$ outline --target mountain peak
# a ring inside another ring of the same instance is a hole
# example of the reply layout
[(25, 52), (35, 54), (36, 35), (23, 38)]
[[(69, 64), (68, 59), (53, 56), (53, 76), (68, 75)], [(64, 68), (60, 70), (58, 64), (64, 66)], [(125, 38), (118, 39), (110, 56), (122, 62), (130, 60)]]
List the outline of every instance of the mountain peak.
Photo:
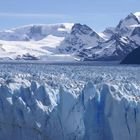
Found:
[(49, 35), (57, 36), (59, 37), (63, 37), (65, 35), (70, 33), (72, 28), (74, 24), (72, 23), (60, 23), (56, 24), (35, 24), (27, 25), (19, 27), (13, 28), (10, 30), (5, 30), (0, 32), (0, 38), (1, 40), (12, 41), (28, 41), (33, 40), (38, 41), (43, 39)]
[(140, 24), (140, 21), (138, 17), (139, 17), (139, 13), (138, 15), (139, 12), (135, 13), (134, 14), (132, 13), (131, 13), (125, 18), (120, 21), (117, 27), (118, 28), (120, 29), (126, 27), (131, 27), (129, 26)]
[(140, 12), (135, 12), (134, 14), (137, 18), (139, 21), (140, 23)]
[(15, 30), (24, 29), (35, 27), (48, 27), (53, 28), (64, 27), (68, 29), (71, 29), (74, 24), (75, 23), (56, 23), (54, 24), (30, 24), (22, 26), (12, 28), (11, 30)]
[(72, 28), (71, 34), (72, 33), (73, 34), (77, 33), (82, 34), (91, 34), (93, 31), (90, 27), (84, 24), (85, 25), (83, 25), (79, 23), (75, 23), (73, 27)]
[(82, 58), (90, 58), (90, 60), (120, 60), (131, 51), (137, 47), (140, 43), (140, 12), (135, 12), (137, 13), (132, 13), (127, 16), (122, 20), (120, 21), (119, 25), (115, 28), (108, 28), (103, 32), (99, 34), (97, 33), (88, 26), (84, 24), (76, 23), (69, 23), (47, 24), (35, 24), (14, 28), (10, 30), (0, 31), (0, 58), (21, 59), (36, 59), (43, 60), (52, 59), (56, 59), (57, 55), (62, 56), (68, 55), (72, 58), (76, 56), (80, 57), (84, 60), (86, 60)]

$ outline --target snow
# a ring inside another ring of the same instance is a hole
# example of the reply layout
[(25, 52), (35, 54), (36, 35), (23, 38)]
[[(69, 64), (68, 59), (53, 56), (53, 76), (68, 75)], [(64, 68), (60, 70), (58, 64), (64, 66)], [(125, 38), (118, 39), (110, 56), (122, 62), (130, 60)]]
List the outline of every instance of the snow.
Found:
[[(140, 15), (140, 11), (135, 13), (130, 13), (127, 17), (120, 21), (116, 28), (112, 27), (106, 28), (102, 33), (98, 33), (86, 25), (83, 25), (79, 23), (67, 23), (47, 24), (49, 25), (43, 24), (35, 24), (18, 27), (2, 31), (0, 31), (0, 60), (29, 60), (56, 61), (71, 61), (80, 60), (78, 61), (87, 60), (113, 60), (120, 60), (124, 58), (128, 53), (140, 45), (139, 37)], [(120, 39), (116, 40), (112, 37), (115, 36), (118, 35)], [(77, 56), (80, 57), (77, 60)], [(121, 57), (118, 56), (121, 55)]]
[(123, 21), (122, 25), (121, 23), (121, 28), (126, 27), (128, 27), (134, 24), (135, 22), (135, 20), (133, 19), (128, 19), (130, 20)]
[(110, 39), (111, 36), (116, 32), (114, 27), (109, 27), (107, 28), (102, 32), (97, 33), (103, 38), (106, 40)]
[[(1, 31), (0, 34), (0, 50), (1, 48), (0, 54), (0, 58), (3, 59), (16, 59), (18, 58), (23, 59), (23, 56), (28, 54), (40, 60), (51, 61), (75, 61), (75, 59), (73, 55), (70, 56), (69, 54), (65, 55), (59, 53), (58, 48), (69, 34), (70, 34), (72, 28), (74, 24), (72, 23), (61, 23), (57, 24), (53, 24), (47, 25), (43, 24), (33, 25), (28, 25), (20, 27), (14, 28), (10, 30)], [(33, 31), (33, 35), (32, 33)]]
[(123, 28), (131, 26), (136, 24), (140, 24), (138, 23), (139, 21), (139, 17), (138, 13), (134, 13), (133, 15), (132, 13), (130, 14), (124, 19), (120, 21), (119, 29), (120, 27), (120, 29)]
[(130, 28), (133, 27), (131, 28), (140, 27), (140, 24), (136, 25), (136, 24), (132, 25), (131, 24)]
[[(39, 41), (32, 41), (28, 42), (20, 41), (0, 41), (0, 44), (3, 44), (0, 47), (1, 51), (0, 52), (0, 58), (4, 58), (5, 57), (12, 59), (16, 59), (16, 57), (20, 55), (21, 56), (25, 54), (31, 53), (30, 54), (37, 57), (42, 60), (51, 61), (73, 61), (71, 60), (75, 61), (75, 60), (74, 56), (67, 54), (69, 55), (57, 54), (55, 52), (56, 46), (58, 45), (63, 38), (61, 37), (56, 37), (49, 35), (45, 40)], [(46, 46), (46, 41), (47, 43), (50, 46)]]
[[(72, 28), (73, 24), (64, 23), (66, 24), (62, 24), (46, 25), (36, 25), (37, 27), (41, 27), (43, 32), (48, 34), (47, 35), (47, 36), (40, 40), (34, 40), (26, 41), (22, 40), (16, 41), (10, 41), (0, 40), (0, 47), (2, 51), (0, 51), (0, 58), (4, 58), (15, 59), (19, 56), (21, 56), (29, 53), (29, 54), (38, 58), (39, 59), (43, 58), (44, 61), (44, 59), (48, 60), (48, 56), (50, 60), (52, 58), (53, 61), (58, 61), (55, 59), (61, 59), (62, 61), (62, 57), (67, 59), (68, 57), (68, 55), (64, 57), (63, 55), (57, 54), (58, 53), (57, 48), (65, 38), (66, 34), (62, 34), (65, 33), (70, 32), (71, 28)], [(7, 35), (11, 35), (9, 33), (13, 32), (17, 34), (24, 34), (29, 31), (30, 28), (36, 26), (34, 25), (27, 25), (29, 26), (25, 26), (13, 29), (11, 31), (6, 31), (4, 32), (9, 34)], [(69, 58), (73, 58), (73, 56), (69, 56)], [(63, 30), (63, 31), (61, 30), (62, 28)], [(60, 58), (58, 57), (59, 55), (60, 57)], [(65, 59), (64, 60), (65, 62)]]
[(138, 18), (139, 22), (140, 20), (140, 12), (137, 12), (133, 14)]
[(65, 39), (58, 48), (59, 48), (60, 53), (69, 54), (76, 54), (81, 50), (86, 48), (90, 48), (97, 45), (99, 41), (103, 41), (104, 39), (101, 37), (94, 31), (89, 27), (86, 25), (82, 25), (77, 23), (76, 25), (75, 23), (71, 31), (71, 32), (68, 36), (67, 35)]
[(44, 56), (40, 57), (42, 61), (53, 62), (73, 62), (78, 60), (75, 56), (68, 54), (57, 54), (53, 55), (49, 55), (46, 57), (47, 56), (43, 57)]
[(35, 64), (20, 64), (8, 63), (6, 64), (0, 64), (0, 127), (1, 125), (0, 134), (0, 139), (8, 140), (12, 139), (17, 140), (44, 140), (49, 139), (54, 140), (58, 139), (63, 140), (82, 140), (80, 139), (89, 140), (125, 140), (123, 139), (140, 140), (140, 133), (139, 135), (140, 124), (140, 74), (139, 76), (140, 67), (125, 66), (91, 66), (57, 65)]
[(24, 35), (24, 34), (28, 34), (33, 27), (37, 28), (41, 28), (42, 34), (44, 34), (46, 36), (50, 34), (57, 36), (63, 36), (64, 33), (68, 33), (70, 32), (72, 27), (73, 27), (74, 23), (60, 23), (56, 24), (37, 24), (27, 25), (19, 27), (14, 28), (10, 30), (7, 30), (10, 32), (11, 30), (12, 33)]
[(101, 33), (98, 33), (100, 37), (101, 37), (106, 40), (108, 40), (109, 39), (107, 35), (106, 36), (103, 32), (99, 32)]
[(64, 36), (69, 33), (70, 33), (71, 29), (72, 28), (74, 24), (72, 23), (60, 23), (58, 24), (43, 24), (27, 25), (25, 26), (12, 29), (11, 30), (15, 32), (15, 34), (21, 33), (21, 35), (24, 34), (22, 35), (27, 34), (27, 36), (29, 32), (30, 33), (32, 29), (36, 29), (34, 30), (38, 32), (33, 33), (35, 34), (35, 33), (45, 36), (45, 37), (49, 35), (59, 36), (62, 37), (60, 36)]

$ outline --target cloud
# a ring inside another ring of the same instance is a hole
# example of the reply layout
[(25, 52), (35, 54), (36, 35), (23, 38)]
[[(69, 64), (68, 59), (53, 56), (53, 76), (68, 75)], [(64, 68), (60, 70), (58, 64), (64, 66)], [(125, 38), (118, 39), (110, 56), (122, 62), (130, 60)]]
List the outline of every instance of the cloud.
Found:
[(8, 17), (23, 18), (69, 18), (70, 16), (62, 14), (56, 14), (50, 13), (46, 14), (38, 13), (6, 13), (0, 12), (0, 17)]
[(112, 13), (108, 12), (96, 12), (92, 13), (93, 12), (89, 13), (81, 13), (78, 15), (83, 16), (118, 16), (122, 15), (120, 16), (124, 15), (128, 15), (130, 13), (124, 12), (125, 13), (119, 12), (110, 12)]

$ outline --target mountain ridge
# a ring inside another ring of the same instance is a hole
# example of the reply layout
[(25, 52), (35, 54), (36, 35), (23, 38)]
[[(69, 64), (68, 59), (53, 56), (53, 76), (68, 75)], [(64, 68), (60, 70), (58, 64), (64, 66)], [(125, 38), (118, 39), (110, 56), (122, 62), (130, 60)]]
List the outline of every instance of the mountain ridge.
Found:
[[(98, 33), (88, 26), (84, 24), (76, 23), (67, 23), (51, 24), (45, 25), (47, 24), (26, 25), (21, 27), (13, 28), (9, 30), (0, 31), (0, 59), (10, 58), (11, 60), (24, 59), (26, 55), (26, 60), (33, 58), (36, 60), (44, 60), (46, 61), (52, 59), (52, 61), (56, 61), (56, 55), (61, 57), (61, 61), (75, 61), (77, 57), (82, 61), (88, 60), (92, 61), (96, 60), (100, 61), (101, 60), (109, 60), (107, 61), (116, 60), (121, 60), (128, 54), (135, 49), (140, 46), (140, 11), (135, 13), (131, 13), (119, 22), (118, 26), (111, 28), (106, 28), (102, 33)], [(65, 56), (66, 55), (70, 57), (66, 60), (61, 56)], [(59, 60), (59, 57), (57, 57), (57, 60)]]

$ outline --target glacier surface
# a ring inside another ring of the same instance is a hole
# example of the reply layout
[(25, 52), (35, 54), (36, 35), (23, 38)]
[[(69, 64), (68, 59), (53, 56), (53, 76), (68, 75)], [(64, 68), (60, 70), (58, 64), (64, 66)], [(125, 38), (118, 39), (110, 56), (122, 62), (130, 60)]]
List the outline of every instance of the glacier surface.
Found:
[(134, 66), (81, 66), (76, 66), (72, 65), (66, 66), (59, 65), (29, 64), (0, 64), (0, 140), (73, 140), (140, 140), (140, 74), (139, 76), (140, 67)]

